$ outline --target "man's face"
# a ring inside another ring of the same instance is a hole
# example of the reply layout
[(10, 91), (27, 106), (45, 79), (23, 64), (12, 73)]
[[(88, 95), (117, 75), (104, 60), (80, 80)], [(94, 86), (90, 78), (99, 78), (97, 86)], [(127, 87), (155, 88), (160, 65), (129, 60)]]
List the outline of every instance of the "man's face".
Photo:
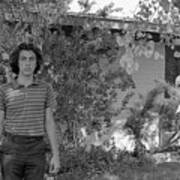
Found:
[(36, 67), (37, 61), (36, 56), (34, 52), (30, 50), (22, 50), (19, 55), (19, 74), (25, 76), (32, 76), (34, 73), (34, 71)]

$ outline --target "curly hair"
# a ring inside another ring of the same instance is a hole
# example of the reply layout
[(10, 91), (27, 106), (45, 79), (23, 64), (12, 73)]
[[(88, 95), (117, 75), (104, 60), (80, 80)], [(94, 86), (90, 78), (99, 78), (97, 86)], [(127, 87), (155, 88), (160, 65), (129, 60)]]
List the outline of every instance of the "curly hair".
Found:
[(36, 67), (34, 71), (34, 74), (38, 74), (37, 73), (40, 69), (42, 62), (43, 64), (43, 59), (41, 50), (33, 44), (31, 43), (22, 43), (18, 45), (13, 51), (10, 55), (10, 65), (12, 72), (16, 74), (17, 76), (19, 73), (19, 67), (18, 63), (20, 52), (24, 50), (31, 51), (33, 51), (35, 53), (37, 62)]

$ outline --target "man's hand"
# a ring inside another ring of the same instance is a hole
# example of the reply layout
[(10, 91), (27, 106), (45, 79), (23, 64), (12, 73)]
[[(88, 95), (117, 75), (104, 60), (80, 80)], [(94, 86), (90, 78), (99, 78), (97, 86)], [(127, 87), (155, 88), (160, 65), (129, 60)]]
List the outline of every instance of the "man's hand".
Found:
[(49, 174), (53, 176), (57, 175), (60, 169), (60, 160), (58, 156), (54, 155), (53, 155), (50, 161), (49, 170)]

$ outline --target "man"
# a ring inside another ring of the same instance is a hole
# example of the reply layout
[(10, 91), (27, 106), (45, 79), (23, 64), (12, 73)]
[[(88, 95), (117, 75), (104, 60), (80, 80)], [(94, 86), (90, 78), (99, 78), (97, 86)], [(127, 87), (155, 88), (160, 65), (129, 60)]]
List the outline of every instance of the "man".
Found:
[(55, 125), (53, 117), (53, 111), (55, 107), (55, 99), (53, 93), (52, 87), (48, 84), (42, 81), (38, 81), (35, 77), (42, 63), (42, 56), (40, 50), (32, 44), (22, 43), (14, 50), (10, 56), (10, 64), (12, 72), (16, 74), (16, 78), (11, 82), (5, 84), (0, 87), (0, 126), (1, 127), (0, 133), (3, 137), (1, 146), (2, 156), (2, 175), (4, 180), (43, 180), (45, 169), (45, 156), (46, 144), (44, 141), (44, 137), (46, 132), (49, 140), (52, 153), (50, 164), (50, 173), (55, 174), (59, 171), (60, 166), (60, 162), (58, 149), (58, 145), (56, 137)]

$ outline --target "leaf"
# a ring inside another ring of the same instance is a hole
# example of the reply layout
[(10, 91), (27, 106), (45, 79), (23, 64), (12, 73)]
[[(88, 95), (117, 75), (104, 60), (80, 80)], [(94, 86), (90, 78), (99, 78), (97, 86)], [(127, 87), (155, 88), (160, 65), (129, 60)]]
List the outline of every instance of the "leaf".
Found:
[(82, 13), (88, 13), (96, 3), (95, 1), (91, 1), (90, 3), (90, 0), (78, 0), (78, 4), (79, 4), (82, 10)]

